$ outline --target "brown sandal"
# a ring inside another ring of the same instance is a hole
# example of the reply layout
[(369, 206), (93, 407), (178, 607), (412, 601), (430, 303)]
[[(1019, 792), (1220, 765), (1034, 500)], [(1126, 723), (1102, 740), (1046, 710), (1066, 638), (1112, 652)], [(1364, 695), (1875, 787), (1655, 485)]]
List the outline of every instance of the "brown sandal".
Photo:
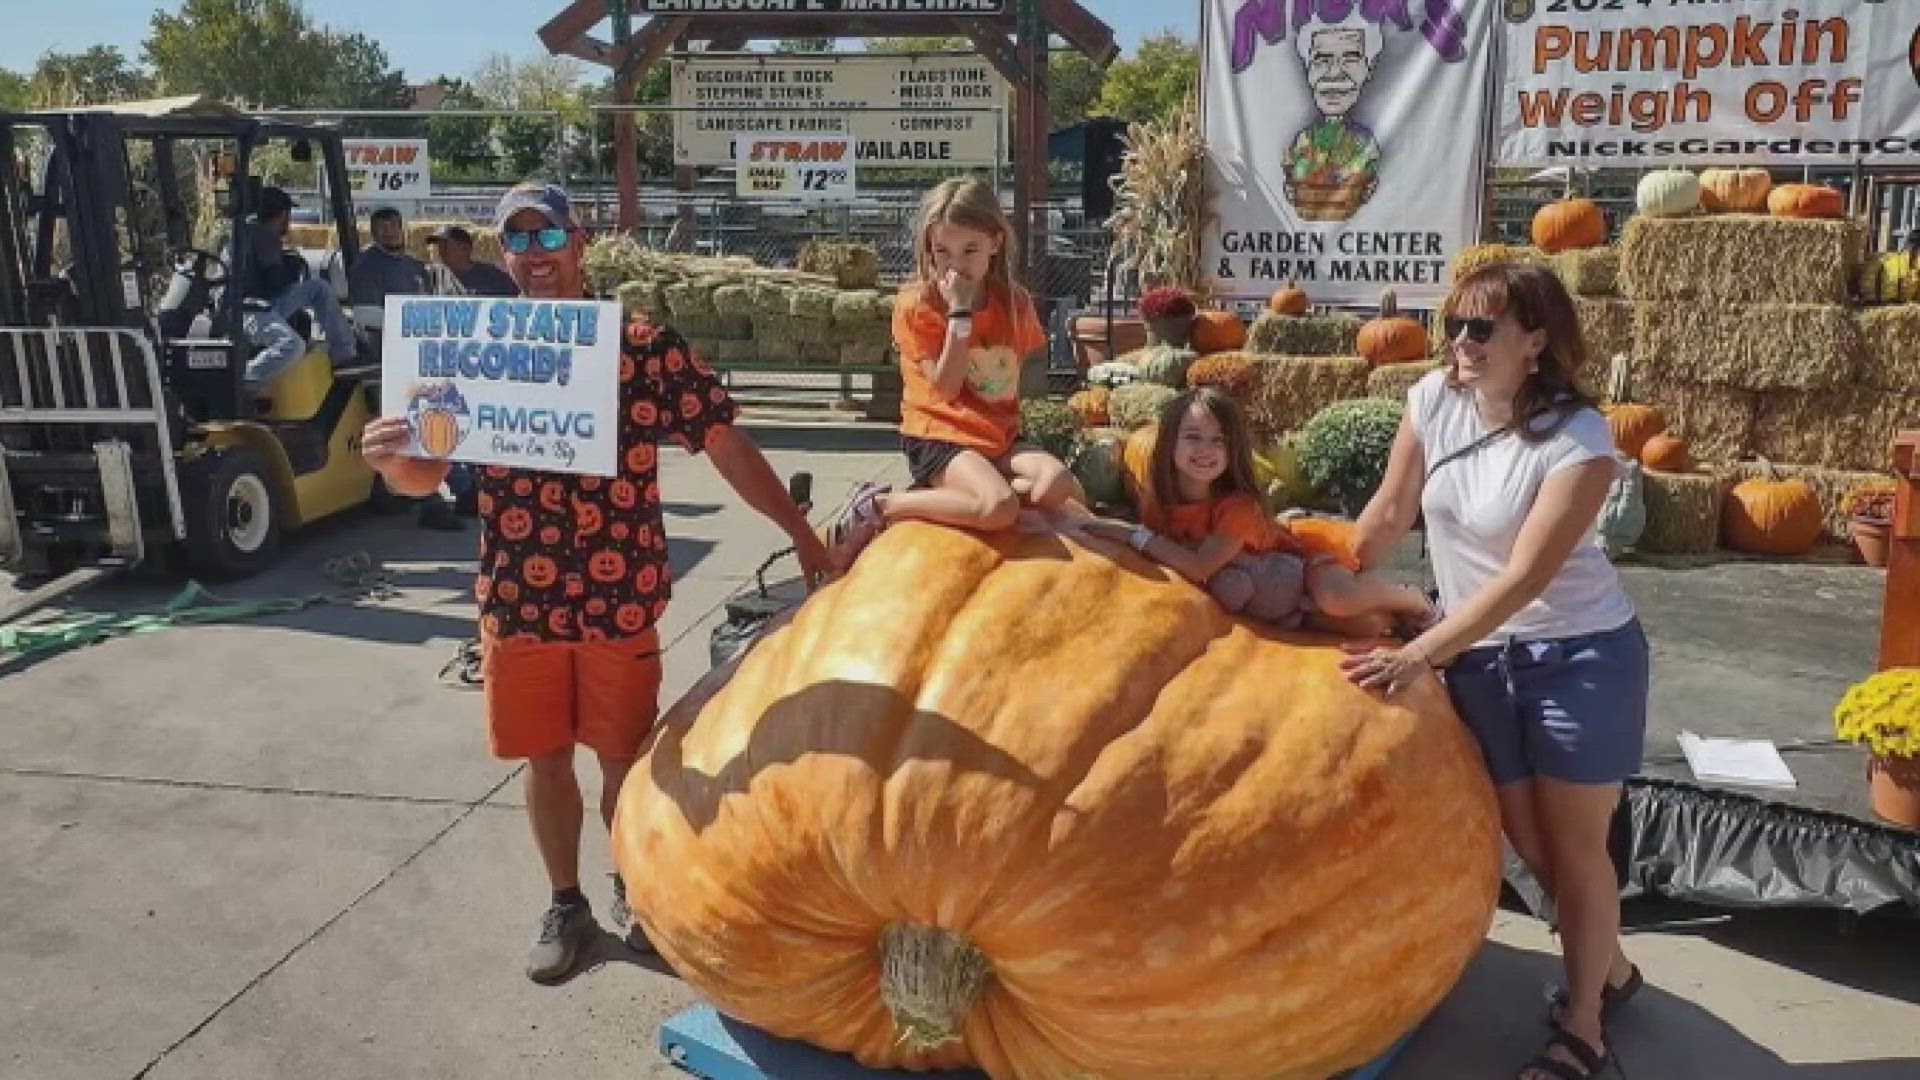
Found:
[[(1644, 979), (1637, 965), (1630, 964), (1629, 976), (1618, 988), (1607, 984), (1602, 989), (1602, 1021), (1610, 1020), (1619, 1008), (1634, 996), (1644, 985)], [(1546, 1018), (1549, 1026), (1558, 1028), (1561, 1024), (1568, 997), (1567, 991), (1560, 987), (1550, 996)]]
[[(1542, 1051), (1520, 1069), (1515, 1076), (1523, 1078), (1533, 1074), (1544, 1073), (1559, 1080), (1587, 1080), (1602, 1073), (1612, 1061), (1611, 1051), (1599, 1052), (1584, 1040), (1563, 1028), (1557, 1028), (1553, 1037)], [(1550, 1055), (1557, 1046), (1576, 1058), (1575, 1062), (1568, 1062)]]

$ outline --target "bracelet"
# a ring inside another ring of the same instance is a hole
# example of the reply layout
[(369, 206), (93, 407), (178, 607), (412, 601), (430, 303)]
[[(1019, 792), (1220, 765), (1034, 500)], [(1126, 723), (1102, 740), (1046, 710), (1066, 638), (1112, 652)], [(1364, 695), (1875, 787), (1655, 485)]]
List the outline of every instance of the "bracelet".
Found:
[(1147, 546), (1155, 537), (1155, 532), (1143, 526), (1134, 526), (1130, 536), (1130, 544), (1135, 550), (1144, 554)]
[(956, 309), (948, 313), (947, 318), (950, 321), (955, 321), (970, 320), (973, 315), (973, 311), (966, 309)]

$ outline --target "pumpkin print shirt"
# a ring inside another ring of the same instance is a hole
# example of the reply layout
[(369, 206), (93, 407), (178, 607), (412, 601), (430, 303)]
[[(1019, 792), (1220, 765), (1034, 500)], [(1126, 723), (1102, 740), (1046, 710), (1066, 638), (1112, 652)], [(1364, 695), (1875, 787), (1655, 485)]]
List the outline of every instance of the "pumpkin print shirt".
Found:
[(1289, 532), (1254, 499), (1244, 494), (1230, 494), (1207, 500), (1177, 504), (1169, 508), (1156, 507), (1142, 514), (1142, 522), (1149, 528), (1187, 546), (1198, 546), (1216, 534), (1226, 534), (1240, 541), (1244, 554), (1262, 554), (1272, 552), (1300, 553)]
[(893, 318), (893, 334), (900, 356), (903, 381), (901, 430), (904, 435), (943, 442), (974, 450), (993, 460), (1007, 454), (1019, 432), (1019, 382), (1024, 359), (1045, 345), (1046, 339), (1031, 301), (1023, 291), (993, 295), (974, 312), (968, 375), (955, 399), (944, 398), (935, 388), (924, 367), (939, 358), (945, 346), (947, 321), (944, 305), (935, 304), (926, 285), (910, 284), (900, 292)]
[(733, 422), (737, 407), (711, 371), (677, 331), (634, 319), (624, 329), (620, 364), (620, 472), (611, 478), (489, 466), (480, 470), (478, 501), (482, 522), (479, 575), (475, 586), (483, 636), (546, 641), (598, 641), (636, 636), (654, 625), (663, 615), (671, 589), (658, 481), (657, 445), (664, 436), (697, 453), (712, 427)]

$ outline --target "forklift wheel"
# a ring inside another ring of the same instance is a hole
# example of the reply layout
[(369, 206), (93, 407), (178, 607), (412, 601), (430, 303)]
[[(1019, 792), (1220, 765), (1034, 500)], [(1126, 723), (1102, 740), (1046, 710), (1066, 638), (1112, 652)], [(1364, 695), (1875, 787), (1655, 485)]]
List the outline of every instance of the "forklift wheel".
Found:
[(187, 556), (193, 568), (201, 574), (221, 578), (240, 578), (259, 572), (272, 561), (280, 541), (278, 497), (267, 464), (260, 454), (244, 446), (213, 448), (182, 469), (182, 494), (187, 526)]

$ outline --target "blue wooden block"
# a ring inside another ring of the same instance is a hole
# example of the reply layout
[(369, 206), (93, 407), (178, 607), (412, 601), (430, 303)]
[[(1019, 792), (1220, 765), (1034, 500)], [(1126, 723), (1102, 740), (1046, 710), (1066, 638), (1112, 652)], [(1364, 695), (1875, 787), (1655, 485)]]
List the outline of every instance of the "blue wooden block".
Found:
[[(927, 1073), (871, 1070), (860, 1065), (849, 1056), (823, 1050), (801, 1042), (774, 1037), (750, 1025), (719, 1014), (712, 1006), (700, 1005), (675, 1014), (660, 1029), (660, 1051), (677, 1067), (706, 1080), (987, 1080), (984, 1074), (974, 1070)], [(1410, 1031), (1377, 1059), (1342, 1080), (1380, 1080), (1414, 1036)]]

